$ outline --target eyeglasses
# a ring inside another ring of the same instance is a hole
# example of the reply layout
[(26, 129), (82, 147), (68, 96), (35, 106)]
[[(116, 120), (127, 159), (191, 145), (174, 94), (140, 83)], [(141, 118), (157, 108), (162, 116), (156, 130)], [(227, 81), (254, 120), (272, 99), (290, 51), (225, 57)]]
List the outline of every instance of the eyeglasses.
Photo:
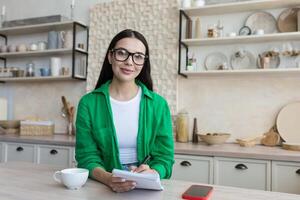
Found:
[(146, 59), (147, 59), (147, 55), (145, 55), (142, 53), (137, 52), (135, 53), (131, 53), (127, 50), (123, 48), (117, 48), (119, 49), (114, 49), (110, 51), (114, 54), (114, 58), (118, 61), (122, 62), (126, 61), (129, 57), (129, 56), (133, 56), (132, 57), (133, 62), (137, 65), (143, 65)]

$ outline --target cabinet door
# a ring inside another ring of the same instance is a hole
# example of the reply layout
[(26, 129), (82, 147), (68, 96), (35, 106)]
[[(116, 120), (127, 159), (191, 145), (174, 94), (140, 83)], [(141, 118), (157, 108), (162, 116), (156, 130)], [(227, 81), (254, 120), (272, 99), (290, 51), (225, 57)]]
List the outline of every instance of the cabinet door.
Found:
[(285, 162), (273, 161), (272, 164), (272, 191), (284, 192), (300, 194), (300, 162)]
[(33, 144), (14, 143), (7, 143), (7, 156), (6, 160), (7, 162), (12, 161), (18, 161), (31, 162), (35, 162), (35, 148)]
[(173, 167), (173, 170), (172, 179), (190, 181), (204, 183), (212, 183), (213, 179), (213, 158), (211, 157), (194, 156), (182, 155), (175, 155), (175, 163)]
[(240, 159), (230, 158), (216, 157), (214, 165), (214, 184), (229, 186), (248, 188), (253, 189), (270, 190), (271, 170), (271, 161), (251, 159)]
[(37, 160), (38, 164), (47, 164), (65, 167), (70, 167), (71, 165), (72, 153), (72, 149), (69, 147), (57, 146), (53, 146), (39, 145), (38, 148), (38, 158)]

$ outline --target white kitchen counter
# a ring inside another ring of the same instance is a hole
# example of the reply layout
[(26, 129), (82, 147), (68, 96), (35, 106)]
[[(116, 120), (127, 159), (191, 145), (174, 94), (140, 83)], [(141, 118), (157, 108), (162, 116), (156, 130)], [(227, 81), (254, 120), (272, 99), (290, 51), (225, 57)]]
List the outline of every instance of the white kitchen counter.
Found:
[[(52, 175), (58, 169), (49, 166), (24, 163), (6, 163), (4, 164), (0, 164), (0, 199), (11, 200), (31, 200), (35, 199), (48, 200), (58, 199), (69, 200), (92, 200), (99, 199), (122, 200), (130, 199), (131, 200), (170, 200), (181, 199), (181, 194), (191, 185), (196, 183), (181, 181), (167, 180), (163, 180), (162, 183), (165, 189), (164, 191), (133, 190), (133, 191), (125, 193), (114, 193), (107, 187), (98, 182), (92, 180), (88, 180), (87, 184), (82, 188), (78, 190), (68, 190), (63, 186), (53, 180)], [(253, 190), (221, 186), (213, 185), (214, 189), (211, 200), (263, 200), (267, 199), (280, 200), (300, 200), (300, 195), (274, 192), (257, 190)]]

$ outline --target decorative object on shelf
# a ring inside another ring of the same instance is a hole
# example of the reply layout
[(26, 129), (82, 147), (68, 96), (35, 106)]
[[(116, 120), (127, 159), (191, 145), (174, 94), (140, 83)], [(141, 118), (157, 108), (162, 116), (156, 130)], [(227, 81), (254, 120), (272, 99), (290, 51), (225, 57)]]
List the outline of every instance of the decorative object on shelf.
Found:
[(195, 7), (201, 7), (205, 5), (205, 0), (194, 0), (193, 5)]
[(186, 69), (188, 71), (195, 71), (196, 69), (196, 63), (197, 65), (196, 59), (193, 53), (192, 56), (190, 53), (188, 56), (188, 63)]
[(27, 47), (26, 44), (21, 44), (17, 45), (17, 51), (20, 52), (26, 52), (27, 51)]
[(35, 43), (31, 43), (29, 47), (29, 50), (32, 51), (37, 51), (38, 49), (38, 45)]
[(176, 141), (179, 142), (188, 142), (189, 138), (189, 116), (187, 111), (183, 110), (182, 111), (178, 113), (176, 121)]
[(61, 75), (64, 76), (68, 76), (69, 74), (69, 68), (67, 67), (62, 67), (61, 70)]
[(268, 132), (264, 133), (262, 140), (261, 138), (261, 143), (266, 146), (275, 146), (280, 144), (281, 143), (281, 139), (279, 134), (275, 126), (273, 126)]
[(214, 23), (213, 25), (211, 24), (209, 25), (208, 26), (207, 33), (207, 37), (210, 38), (214, 38), (218, 36), (216, 26)]
[(259, 54), (258, 61), (258, 68), (263, 69), (268, 68), (272, 68), (274, 69), (279, 67), (280, 63), (280, 56), (276, 54), (275, 53), (272, 57), (270, 54), (270, 51), (266, 51), (261, 54)]
[(34, 77), (35, 75), (35, 65), (31, 60), (30, 62), (26, 64), (26, 76), (29, 77)]
[(1, 53), (3, 53), (7, 52), (7, 45), (1, 45), (0, 49)]
[(258, 29), (253, 32), (255, 35), (264, 35), (265, 34), (264, 29)]
[(33, 25), (46, 23), (57, 22), (67, 21), (68, 20), (66, 17), (59, 15), (50, 15), (52, 16), (47, 16), (31, 18), (22, 19), (9, 21), (4, 21), (2, 25), (4, 25), (1, 27), (5, 28), (19, 26)]
[(181, 3), (181, 7), (184, 8), (190, 8), (192, 4), (192, 0), (182, 0)]
[(217, 37), (223, 37), (224, 36), (224, 32), (223, 31), (224, 27), (221, 22), (222, 21), (218, 20), (218, 24), (216, 28), (217, 28)]
[(8, 52), (12, 52), (10, 53), (16, 52), (16, 46), (13, 44), (9, 45), (8, 46)]
[(34, 120), (25, 120), (20, 122), (20, 135), (35, 136), (40, 136), (53, 135), (54, 133), (54, 122), (50, 121)]
[(39, 41), (37, 44), (38, 46), (38, 50), (42, 51), (47, 49), (47, 42), (43, 41)]
[(273, 15), (267, 12), (260, 11), (258, 12), (253, 13), (246, 19), (245, 24), (245, 26), (248, 26), (252, 31), (253, 32), (260, 29), (264, 30), (264, 33), (267, 34), (279, 32), (277, 30), (277, 22)]
[(57, 57), (51, 57), (50, 59), (51, 75), (54, 76), (58, 76), (60, 75), (61, 65), (61, 58)]
[(75, 107), (70, 105), (70, 103), (66, 100), (65, 96), (62, 96), (61, 99), (62, 99), (63, 107), (61, 110), (62, 110), (62, 116), (66, 118), (67, 118), (68, 122), (67, 128), (68, 134), (69, 135), (75, 135), (74, 117), (75, 113)]
[(198, 133), (197, 122), (197, 118), (194, 118), (193, 128), (193, 132), (192, 141), (194, 143), (198, 143)]
[(43, 76), (50, 76), (51, 75), (51, 71), (49, 67), (44, 67), (46, 68), (40, 68), (40, 75)]
[(58, 47), (58, 36), (59, 38), (58, 33), (57, 31), (51, 31), (49, 32), (48, 33), (48, 49), (57, 49)]
[(228, 61), (226, 55), (220, 52), (212, 52), (214, 53), (210, 53), (205, 59), (204, 65), (207, 71), (208, 70), (219, 70), (228, 69)]
[(73, 31), (69, 30), (65, 31), (61, 31), (60, 34), (61, 38), (60, 38), (62, 42), (62, 48), (72, 48), (73, 46)]
[(236, 139), (236, 142), (242, 147), (253, 147), (257, 144), (260, 143), (261, 140), (263, 136), (257, 136), (259, 137), (250, 138), (240, 139)]
[(230, 62), (232, 69), (236, 70), (245, 69), (257, 69), (254, 55), (249, 51), (245, 50), (240, 50), (235, 52), (231, 55)]
[(230, 32), (229, 34), (228, 32), (228, 37), (236, 37), (237, 36), (236, 32)]
[(240, 36), (251, 35), (252, 31), (251, 31), (250, 27), (246, 26), (244, 26), (239, 30), (239, 34)]
[(278, 28), (280, 32), (297, 32), (298, 30), (297, 26), (298, 20), (298, 13), (300, 10), (300, 8), (289, 8), (285, 10), (279, 15), (277, 22)]
[(78, 43), (77, 46), (78, 48), (84, 50), (84, 44), (82, 43)]
[(229, 138), (231, 134), (227, 133), (209, 133), (205, 134), (207, 135), (199, 134), (200, 139), (209, 145), (214, 145), (221, 144), (225, 143), (228, 138)]
[(197, 39), (201, 38), (201, 28), (200, 19), (198, 16), (195, 21), (195, 38), (197, 38)]

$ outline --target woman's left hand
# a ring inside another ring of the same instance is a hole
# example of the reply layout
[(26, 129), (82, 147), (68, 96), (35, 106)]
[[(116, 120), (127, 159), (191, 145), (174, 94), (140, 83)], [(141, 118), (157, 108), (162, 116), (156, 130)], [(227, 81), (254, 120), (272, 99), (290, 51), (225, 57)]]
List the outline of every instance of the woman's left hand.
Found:
[(138, 167), (134, 166), (131, 167), (131, 171), (137, 173), (157, 173), (157, 174), (159, 173), (155, 170), (150, 168), (149, 165), (143, 164)]

